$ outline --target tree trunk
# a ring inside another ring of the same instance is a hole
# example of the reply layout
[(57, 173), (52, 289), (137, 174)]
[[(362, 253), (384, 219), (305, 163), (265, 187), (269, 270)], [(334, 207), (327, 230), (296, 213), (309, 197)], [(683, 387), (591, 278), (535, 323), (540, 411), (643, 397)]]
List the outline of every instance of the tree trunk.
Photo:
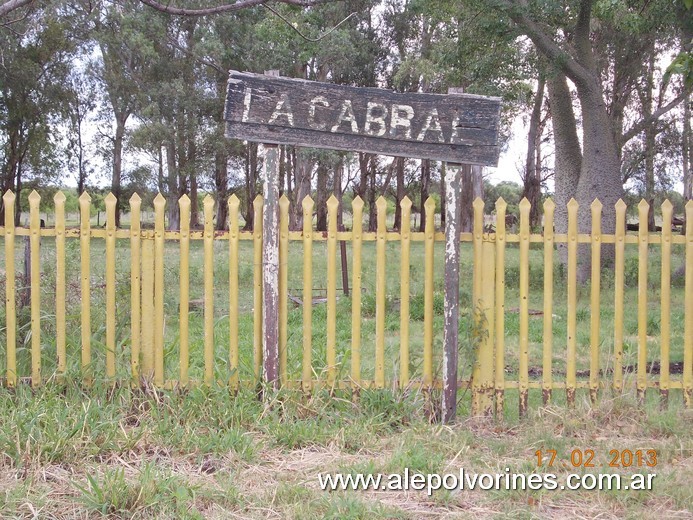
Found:
[[(655, 181), (655, 167), (656, 141), (657, 129), (655, 123), (647, 125), (644, 129), (645, 157), (645, 161), (644, 197), (649, 204), (649, 208), (647, 226), (649, 232), (655, 232), (655, 207), (654, 209), (656, 184)], [(646, 78), (645, 84), (638, 88), (638, 93), (642, 106), (643, 118), (647, 119), (652, 116), (653, 108), (654, 68), (655, 67), (654, 48), (653, 48), (648, 60)], [(641, 226), (645, 223), (639, 223)]]
[[(197, 178), (195, 174), (191, 172), (190, 179), (190, 188), (191, 210), (191, 220), (190, 225), (191, 229), (197, 229), (201, 228), (199, 217), (200, 209), (199, 211), (198, 191), (198, 187)], [(220, 206), (222, 201), (219, 199), (217, 205)]]
[(461, 232), (470, 232), (473, 230), (474, 216), (473, 202), (477, 197), (483, 199), (483, 167), (476, 165), (471, 165), (465, 164), (461, 166), (461, 188), (460, 207), (458, 213), (460, 217)]
[(419, 230), (422, 233), (425, 229), (425, 218), (426, 218), (424, 205), (429, 196), (430, 183), (431, 179), (431, 173), (430, 175), (431, 165), (430, 160), (426, 159), (421, 161), (421, 183), (420, 204), (419, 211), (420, 215)]
[[(556, 233), (567, 233), (567, 203), (577, 195), (577, 187), (580, 177), (582, 158), (581, 148), (577, 133), (577, 126), (570, 93), (565, 75), (555, 70), (555, 73), (547, 78), (547, 87), (549, 98), (555, 145), (555, 168), (554, 173), (555, 193), (554, 200), (556, 204), (554, 225)], [(559, 244), (557, 247), (561, 261), (567, 264), (567, 249), (564, 244)]]
[(295, 190), (295, 203), (293, 207), (293, 217), (291, 220), (291, 228), (294, 230), (301, 230), (303, 226), (302, 202), (306, 196), (310, 195), (311, 191), (311, 184), (312, 172), (314, 165), (313, 159), (305, 152), (298, 152), (294, 151), (294, 168), (295, 180), (294, 184)]
[(368, 232), (374, 232), (377, 228), (377, 219), (376, 196), (377, 191), (376, 188), (376, 160), (375, 156), (371, 154), (369, 158), (368, 166), (369, 172), (368, 176), (369, 184), (367, 197), (369, 217), (368, 222)]
[(539, 227), (541, 211), (540, 205), (541, 197), (541, 167), (540, 160), (541, 138), (542, 106), (544, 97), (545, 83), (544, 75), (540, 75), (531, 115), (528, 133), (528, 141), (525, 172), (523, 181), (523, 197), (527, 198), (531, 204), (530, 215), (530, 227), (534, 228)]
[(178, 190), (178, 178), (175, 154), (176, 153), (175, 146), (171, 141), (165, 143), (166, 150), (167, 172), (168, 176), (167, 179), (168, 183), (167, 188), (167, 206), (169, 219), (168, 228), (174, 230), (180, 229), (180, 216), (177, 198)]
[[(116, 126), (113, 151), (113, 166), (111, 186), (111, 191), (116, 198), (115, 217), (115, 226), (120, 227), (121, 203), (122, 158), (123, 146), (126, 128), (125, 126), (130, 114), (127, 112), (115, 112)], [(82, 167), (80, 163), (80, 178), (82, 175)]]
[(254, 213), (253, 202), (257, 194), (258, 149), (257, 143), (249, 142), (247, 146), (246, 174), (245, 178), (246, 198), (246, 204), (244, 218), (245, 222), (244, 231), (252, 231), (254, 228)]
[(220, 150), (215, 153), (215, 188), (218, 200), (217, 208), (216, 223), (215, 230), (224, 230), (228, 229), (228, 206), (227, 201), (229, 196), (228, 189), (228, 169), (227, 154)]
[(402, 222), (401, 202), (406, 194), (404, 183), (404, 169), (405, 161), (403, 157), (398, 157), (395, 164), (396, 172), (396, 202), (394, 222), (394, 229), (398, 231), (401, 229)]
[(316, 208), (317, 217), (316, 230), (319, 231), (327, 231), (327, 207), (326, 203), (328, 198), (327, 193), (327, 185), (328, 169), (323, 160), (319, 160), (317, 168), (317, 179)]
[[(615, 231), (615, 204), (623, 194), (623, 188), (620, 171), (620, 162), (615, 140), (600, 85), (596, 80), (592, 85), (578, 85), (578, 94), (582, 109), (584, 150), (577, 190), (577, 200), (580, 206), (578, 217), (578, 225), (580, 233), (589, 233), (591, 229), (591, 218), (590, 205), (597, 196), (603, 205), (602, 218), (602, 233), (612, 235)], [(591, 267), (589, 245), (584, 244), (579, 248), (578, 261), (578, 279), (582, 283), (589, 278)], [(613, 245), (605, 245), (601, 251), (605, 266), (613, 263), (614, 249)]]

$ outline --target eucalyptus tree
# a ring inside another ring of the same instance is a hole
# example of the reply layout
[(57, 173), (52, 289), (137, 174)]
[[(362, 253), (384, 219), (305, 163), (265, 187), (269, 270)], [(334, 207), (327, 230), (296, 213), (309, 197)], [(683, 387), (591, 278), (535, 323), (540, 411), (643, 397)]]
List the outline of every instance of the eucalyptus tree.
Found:
[[(633, 85), (640, 77), (649, 41), (666, 37), (679, 26), (671, 10), (662, 2), (634, 2), (583, 0), (567, 2), (528, 2), (524, 0), (490, 0), (487, 4), (495, 9), (500, 20), (504, 18), (531, 39), (538, 52), (548, 60), (553, 68), (547, 78), (556, 148), (555, 180), (557, 209), (556, 218), (557, 232), (566, 230), (565, 203), (574, 196), (580, 205), (579, 227), (582, 232), (589, 231), (591, 224), (589, 205), (598, 196), (603, 204), (603, 228), (608, 234), (615, 230), (615, 203), (623, 194), (620, 153), (623, 144), (674, 107), (682, 98), (681, 94), (654, 110), (650, 115), (635, 122), (627, 129), (623, 128), (625, 114), (633, 92)], [(587, 249), (581, 247), (579, 277), (584, 280), (589, 276), (590, 257)], [(575, 115), (568, 78), (575, 87), (580, 104), (580, 118)], [(606, 261), (613, 257), (610, 249), (602, 256)], [(581, 140), (578, 136), (577, 119), (581, 121)]]
[[(21, 194), (24, 183), (28, 177), (47, 176), (55, 178), (60, 172), (57, 146), (58, 127), (67, 93), (66, 82), (70, 69), (70, 61), (76, 49), (76, 45), (70, 34), (70, 23), (55, 9), (47, 7), (30, 11), (21, 19), (0, 31), (0, 46), (2, 54), (2, 66), (0, 70), (0, 184), (3, 192), (11, 188), (18, 195), (15, 220), (18, 222), (22, 204)], [(4, 220), (4, 208), (0, 202), (0, 221)]]
[(113, 126), (112, 131), (102, 132), (110, 144), (107, 154), (111, 164), (111, 191), (116, 197), (116, 226), (120, 226), (120, 217), (122, 205), (127, 204), (122, 190), (123, 170), (123, 155), (127, 134), (127, 124), (139, 106), (141, 84), (147, 61), (151, 55), (147, 54), (148, 45), (144, 44), (143, 9), (134, 4), (126, 7), (102, 1), (92, 18), (92, 36), (99, 51), (99, 58), (92, 61), (91, 72), (105, 92), (104, 116), (109, 126)]

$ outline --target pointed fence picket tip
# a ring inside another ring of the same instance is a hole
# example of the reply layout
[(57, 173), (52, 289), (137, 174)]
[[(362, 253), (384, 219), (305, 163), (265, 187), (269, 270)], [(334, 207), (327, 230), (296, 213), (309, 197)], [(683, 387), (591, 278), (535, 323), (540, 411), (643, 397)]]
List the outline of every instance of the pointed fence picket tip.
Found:
[(28, 200), (30, 204), (36, 204), (40, 203), (41, 197), (39, 193), (35, 190), (32, 190), (28, 197)]
[(473, 202), (473, 204), (472, 204), (474, 209), (477, 210), (480, 208), (483, 209), (484, 205), (484, 202), (480, 197), (476, 197)]
[(116, 199), (115, 195), (111, 192), (110, 191), (104, 199), (104, 203), (108, 205), (109, 204), (115, 204), (117, 201), (117, 197)]
[(166, 201), (165, 197), (160, 193), (159, 192), (153, 200), (153, 202), (154, 206), (161, 205), (165, 205)]
[(403, 209), (410, 209), (412, 205), (412, 202), (410, 198), (409, 200), (409, 197), (405, 195), (400, 202), (400, 207)]
[(643, 198), (640, 202), (639, 201), (638, 207), (640, 211), (648, 211), (650, 207), (649, 203)]
[(215, 201), (213, 197), (209, 194), (208, 194), (204, 197), (203, 201), (203, 205), (205, 210), (209, 208), (210, 209), (212, 209), (215, 203)]
[(364, 201), (361, 197), (357, 195), (352, 201), (352, 208), (357, 209), (363, 209), (364, 205)]
[(91, 197), (88, 193), (87, 191), (83, 191), (81, 195), (80, 195), (78, 199), (80, 203), (90, 203), (91, 201)]
[(497, 199), (497, 200), (495, 204), (496, 211), (500, 210), (504, 210), (503, 211), (507, 208), (507, 203), (502, 196)]
[(136, 192), (130, 197), (129, 201), (131, 205), (133, 204), (137, 204), (141, 203), (141, 198)]
[(314, 206), (314, 201), (310, 195), (306, 195), (303, 200), (302, 202), (302, 206), (304, 210), (308, 210)]
[(179, 199), (178, 202), (180, 206), (188, 206), (191, 204), (191, 200), (190, 198), (187, 194), (183, 194)]
[(669, 199), (665, 199), (663, 203), (661, 204), (661, 208), (664, 212), (664, 210), (670, 211), (668, 210), (673, 210), (673, 205)]
[(591, 204), (591, 209), (594, 210), (600, 210), (604, 207), (603, 206), (600, 200), (595, 198), (593, 202)]
[(240, 203), (240, 200), (235, 193), (228, 198), (227, 205), (231, 208), (235, 208), (239, 207)]
[(531, 209), (531, 204), (527, 197), (523, 197), (518, 206), (521, 211), (524, 209)]
[(424, 206), (427, 212), (430, 212), (435, 210), (436, 204), (435, 199), (431, 196), (429, 196), (426, 201), (425, 200)]
[(12, 191), (8, 189), (3, 196), (3, 200), (6, 202), (10, 202), (14, 201), (16, 197)]
[(567, 207), (569, 210), (575, 208), (573, 209), (577, 209), (579, 208), (579, 204), (575, 198), (571, 198), (569, 202), (567, 203)]
[(685, 208), (686, 210), (693, 211), (693, 198), (686, 203)]
[(556, 204), (553, 198), (548, 198), (544, 201), (543, 206), (545, 210), (554, 210), (556, 206)]
[(333, 193), (328, 199), (326, 203), (328, 207), (329, 208), (333, 207), (335, 208), (339, 205), (339, 201)]
[(618, 210), (624, 210), (627, 208), (627, 204), (622, 200), (624, 199), (618, 198), (620, 199), (616, 202), (615, 207)]
[(387, 200), (384, 196), (380, 195), (376, 201), (376, 206), (379, 211), (382, 209), (386, 209), (387, 207)]
[(279, 200), (279, 203), (280, 207), (288, 207), (290, 204), (290, 200), (287, 196), (286, 194), (282, 194), (282, 195)]
[(65, 202), (66, 198), (65, 194), (61, 191), (57, 191), (54, 196), (53, 199), (55, 203), (60, 204)]

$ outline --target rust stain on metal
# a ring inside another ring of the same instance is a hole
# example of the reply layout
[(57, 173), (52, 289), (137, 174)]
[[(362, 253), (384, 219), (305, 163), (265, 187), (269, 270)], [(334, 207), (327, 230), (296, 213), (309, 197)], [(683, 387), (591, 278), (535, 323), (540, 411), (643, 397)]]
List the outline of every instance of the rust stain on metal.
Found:
[(528, 389), (520, 389), (519, 402), (519, 413), (520, 417), (526, 416), (528, 408)]
[(566, 387), (566, 397), (568, 405), (568, 406), (573, 407), (575, 403), (575, 388), (568, 387), (567, 389)]
[(551, 396), (552, 392), (550, 388), (543, 388), (542, 391), (542, 397), (543, 403), (544, 405), (548, 405), (551, 401)]

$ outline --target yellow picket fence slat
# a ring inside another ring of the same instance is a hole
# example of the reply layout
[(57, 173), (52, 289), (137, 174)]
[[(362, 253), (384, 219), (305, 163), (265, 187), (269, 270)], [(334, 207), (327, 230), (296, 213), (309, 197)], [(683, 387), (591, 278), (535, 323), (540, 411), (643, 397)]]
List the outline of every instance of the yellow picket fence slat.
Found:
[[(29, 196), (29, 226), (15, 226), (16, 195), (9, 191), (3, 195), (5, 217), (0, 235), (4, 243), (4, 343), (0, 348), (4, 362), (2, 382), (11, 388), (24, 380), (36, 387), (46, 382), (45, 360), (52, 355), (58, 382), (68, 373), (70, 351), (80, 358), (81, 377), (88, 386), (100, 374), (111, 383), (124, 373), (134, 386), (145, 379), (161, 389), (226, 383), (234, 392), (242, 386), (258, 386), (262, 378), (263, 196), (252, 201), (253, 231), (240, 230), (240, 199), (233, 194), (226, 202), (204, 197), (202, 231), (191, 229), (192, 200), (185, 194), (177, 202), (181, 231), (166, 231), (167, 200), (159, 193), (153, 200), (154, 221), (152, 230), (142, 223), (142, 199), (135, 193), (129, 201), (129, 229), (116, 228), (116, 197), (105, 196), (106, 220), (103, 229), (91, 227), (92, 198), (85, 192), (79, 198), (79, 227), (67, 228), (64, 193), (54, 194), (54, 228), (41, 227), (41, 196), (34, 190)], [(641, 225), (636, 234), (626, 232), (627, 205), (620, 199), (615, 206), (615, 233), (602, 234), (603, 205), (597, 200), (582, 210), (591, 212), (591, 233), (579, 232), (579, 204), (573, 199), (566, 205), (567, 233), (554, 233), (555, 202), (544, 201), (542, 233), (531, 232), (529, 221), (530, 203), (524, 198), (519, 205), (519, 224), (516, 234), (506, 223), (508, 205), (502, 198), (495, 202), (495, 230), (484, 229), (484, 201), (475, 199), (473, 229), (459, 235), (472, 257), (472, 269), (463, 276), (463, 284), (471, 283), (470, 329), (475, 352), (466, 381), (460, 371), (459, 388), (470, 386), (474, 414), (504, 413), (508, 390), (517, 391), (520, 416), (528, 412), (531, 392), (540, 390), (543, 403), (553, 402), (556, 389), (565, 390), (565, 402), (572, 407), (578, 390), (587, 392), (593, 404), (607, 387), (618, 393), (633, 390), (642, 402), (648, 390), (657, 389), (665, 405), (672, 389), (679, 390), (687, 407), (693, 406), (693, 226), (688, 225), (684, 236), (672, 233), (673, 205), (667, 200), (661, 206), (661, 232), (649, 232), (646, 225), (651, 206), (643, 200), (636, 209)], [(278, 362), (280, 385), (309, 393), (321, 389), (351, 389), (356, 396), (362, 388), (440, 389), (437, 333), (435, 258), (445, 235), (435, 230), (435, 202), (431, 197), (422, 204), (425, 214), (423, 231), (412, 231), (413, 202), (406, 196), (401, 202), (401, 230), (387, 229), (388, 201), (382, 196), (375, 203), (376, 231), (363, 231), (364, 201), (358, 196), (351, 202), (352, 230), (338, 230), (339, 200), (333, 196), (327, 201), (327, 231), (313, 231), (314, 202), (309, 196), (301, 201), (302, 231), (289, 231), (291, 201), (284, 195), (279, 201)], [(28, 238), (30, 319), (28, 348), (18, 364), (19, 299), (22, 290), (16, 270), (17, 237)], [(215, 245), (228, 240), (228, 343), (220, 345), (215, 329), (215, 266), (219, 253)], [(350, 340), (345, 344), (337, 328), (341, 306), (337, 292), (338, 246), (343, 240), (351, 246)], [(324, 243), (326, 294), (324, 342), (314, 341), (314, 248)], [(603, 346), (604, 246), (613, 244), (613, 323), (613, 347)], [(290, 266), (299, 248), (302, 252), (301, 332), (290, 343)], [(193, 278), (191, 245), (202, 242), (202, 338), (195, 337), (191, 325)], [(373, 243), (373, 330), (365, 349), (363, 321), (364, 260), (367, 242)], [(415, 247), (422, 256), (422, 336), (416, 336), (411, 320), (413, 309), (412, 278)], [(684, 255), (683, 324), (672, 320), (672, 257)], [(244, 310), (240, 304), (243, 242), (252, 250), (252, 311)], [(103, 326), (95, 317), (93, 267), (104, 261)], [(628, 247), (637, 252), (637, 302), (626, 301), (626, 275), (631, 279), (632, 263), (625, 258)], [(117, 295), (129, 290), (129, 335), (119, 328)], [(555, 287), (556, 247), (566, 247), (565, 291)], [(652, 288), (647, 257), (657, 248), (661, 259), (657, 299)], [(68, 310), (68, 271), (78, 271), (80, 304)], [(581, 281), (589, 282), (589, 324), (581, 335)], [(510, 245), (519, 251), (518, 277), (511, 288), (506, 270)], [(214, 230), (215, 208), (219, 204), (228, 204), (228, 231)], [(68, 320), (79, 319), (79, 356), (68, 339)], [(399, 303), (398, 330), (393, 334), (388, 320), (395, 289)], [(555, 309), (565, 304), (564, 343), (555, 332)], [(543, 263), (542, 284), (530, 284), (532, 257)], [(658, 318), (659, 352), (655, 360), (648, 323)], [(42, 273), (55, 269), (54, 295), (42, 289)], [(507, 322), (509, 312), (517, 312), (517, 337), (509, 340)], [(55, 263), (51, 266), (43, 254), (47, 244), (41, 239), (55, 240)], [(240, 336), (241, 318), (246, 315), (252, 318), (252, 338)], [(68, 265), (67, 254), (72, 239), (78, 247), (79, 265)], [(580, 278), (578, 261), (583, 247), (592, 265)], [(178, 318), (174, 344), (165, 333), (169, 316)], [(177, 288), (165, 287), (167, 269), (178, 269)], [(390, 287), (388, 274), (393, 266), (399, 266), (399, 288)], [(105, 251), (102, 261), (92, 255), (96, 240), (103, 240)], [(637, 316), (637, 334), (625, 331), (630, 316)], [(693, 222), (693, 200), (685, 205), (686, 222)], [(507, 308), (509, 294), (519, 299), (516, 311)], [(170, 246), (178, 250), (175, 265), (166, 257)], [(176, 312), (170, 315), (170, 291), (175, 292)], [(129, 262), (119, 263), (122, 248), (129, 250)], [(542, 300), (541, 311), (531, 311), (530, 301)], [(532, 327), (531, 315), (541, 314), (540, 327)], [(248, 343), (247, 374), (244, 368), (245, 339)], [(638, 346), (634, 357), (626, 357), (631, 344)], [(54, 302), (54, 314), (41, 311)], [(219, 373), (229, 373), (227, 381), (220, 380)], [(219, 370), (223, 358), (228, 372)], [(129, 370), (119, 366), (127, 358)], [(393, 336), (400, 343), (392, 350)], [(118, 271), (126, 264), (129, 274)], [(651, 372), (657, 362), (658, 376)]]

